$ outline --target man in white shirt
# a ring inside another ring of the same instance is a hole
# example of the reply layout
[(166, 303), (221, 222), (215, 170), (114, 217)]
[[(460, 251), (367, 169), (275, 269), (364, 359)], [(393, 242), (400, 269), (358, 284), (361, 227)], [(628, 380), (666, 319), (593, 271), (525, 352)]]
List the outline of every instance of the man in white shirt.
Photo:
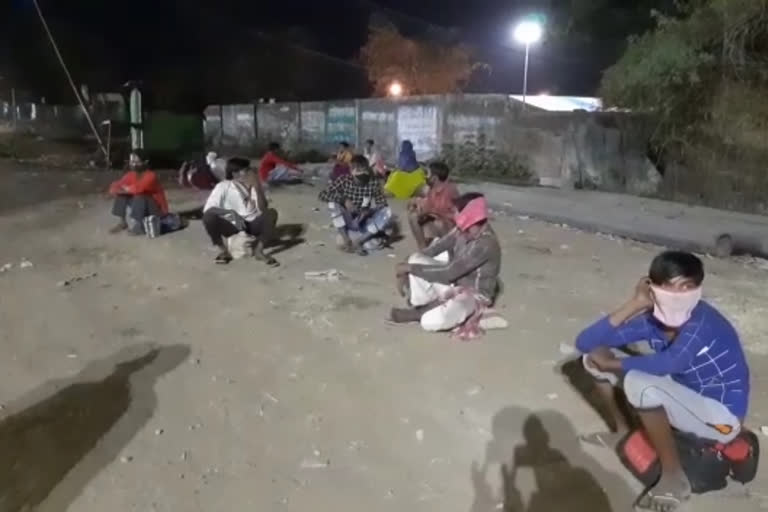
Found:
[(225, 180), (217, 184), (206, 201), (203, 211), (203, 224), (213, 244), (221, 250), (215, 261), (220, 264), (227, 264), (233, 259), (224, 240), (242, 231), (257, 238), (252, 248), (253, 256), (272, 266), (280, 265), (274, 258), (264, 253), (264, 247), (273, 240), (278, 216), (277, 211), (268, 207), (268, 203), (262, 185), (255, 174), (250, 169), (250, 161), (242, 158), (232, 158), (227, 161)]

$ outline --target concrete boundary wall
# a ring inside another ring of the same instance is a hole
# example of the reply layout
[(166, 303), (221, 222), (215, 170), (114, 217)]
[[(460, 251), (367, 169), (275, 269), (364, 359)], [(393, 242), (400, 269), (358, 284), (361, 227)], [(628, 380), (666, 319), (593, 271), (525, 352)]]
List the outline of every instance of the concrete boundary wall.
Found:
[[(277, 141), (289, 150), (312, 149), (331, 152), (343, 140), (360, 150), (367, 139), (373, 139), (387, 161), (395, 161), (398, 147), (403, 140), (411, 140), (420, 160), (425, 161), (439, 157), (446, 145), (471, 144), (506, 154), (524, 162), (543, 185), (568, 188), (582, 187), (624, 192), (655, 193), (660, 180), (658, 174), (645, 156), (646, 138), (635, 119), (626, 114), (573, 112), (563, 113), (546, 112), (530, 108), (524, 112), (521, 103), (505, 95), (478, 95), (417, 96), (399, 99), (382, 98), (324, 102), (255, 104), (252, 118), (246, 119), (242, 106), (207, 107), (205, 126), (207, 143), (224, 151), (233, 150), (256, 154), (269, 141)], [(216, 118), (221, 109), (221, 122)]]

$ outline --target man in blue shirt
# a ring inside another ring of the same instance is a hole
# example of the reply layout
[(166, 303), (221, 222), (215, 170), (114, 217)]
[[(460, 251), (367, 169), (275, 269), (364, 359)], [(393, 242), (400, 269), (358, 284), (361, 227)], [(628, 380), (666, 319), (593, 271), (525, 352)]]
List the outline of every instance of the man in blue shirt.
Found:
[[(607, 403), (618, 431), (587, 435), (582, 440), (613, 448), (630, 429), (615, 400), (614, 386), (622, 385), (628, 401), (637, 411), (647, 435), (658, 454), (662, 467), (662, 476), (658, 484), (638, 502), (640, 507), (655, 510), (673, 510), (691, 495), (690, 484), (682, 469), (671, 428), (703, 438), (723, 443), (731, 442), (739, 433), (746, 415), (750, 389), (748, 365), (737, 333), (728, 320), (711, 305), (701, 300), (704, 271), (702, 260), (687, 252), (669, 251), (656, 256), (651, 265), (649, 275), (640, 281), (632, 298), (613, 313), (584, 330), (577, 338), (576, 348), (584, 354), (584, 366), (598, 381), (598, 389)], [(620, 357), (625, 354), (615, 349), (640, 341), (649, 343), (652, 354)]]

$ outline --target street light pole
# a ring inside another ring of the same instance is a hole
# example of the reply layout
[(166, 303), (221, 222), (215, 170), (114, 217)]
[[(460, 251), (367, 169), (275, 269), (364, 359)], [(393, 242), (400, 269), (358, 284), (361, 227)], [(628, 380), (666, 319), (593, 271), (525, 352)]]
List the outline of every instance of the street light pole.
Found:
[(528, 75), (529, 61), (530, 43), (525, 43), (525, 59), (524, 66), (523, 89), (523, 110), (526, 111), (527, 99), (527, 91)]
[(543, 34), (543, 28), (541, 23), (537, 21), (529, 19), (521, 22), (515, 26), (513, 34), (515, 40), (519, 43), (524, 45), (525, 49), (524, 71), (523, 80), (523, 112), (527, 107), (528, 77), (530, 57), (530, 51), (531, 45), (538, 42), (541, 38)]

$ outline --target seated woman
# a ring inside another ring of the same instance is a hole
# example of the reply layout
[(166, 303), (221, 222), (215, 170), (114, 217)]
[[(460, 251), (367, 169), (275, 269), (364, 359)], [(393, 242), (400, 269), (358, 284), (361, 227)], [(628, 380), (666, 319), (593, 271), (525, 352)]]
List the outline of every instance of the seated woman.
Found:
[(298, 184), (303, 182), (303, 178), (302, 171), (294, 164), (280, 157), (281, 149), (280, 143), (273, 142), (268, 145), (268, 150), (262, 158), (258, 172), (259, 180), (263, 183), (278, 185)]
[(145, 219), (152, 217), (161, 217), (168, 214), (168, 204), (164, 190), (156, 174), (148, 168), (148, 163), (141, 149), (134, 149), (130, 155), (129, 160), (129, 171), (122, 177), (110, 185), (109, 192), (114, 198), (112, 214), (119, 218), (118, 224), (111, 229), (110, 233), (116, 233), (127, 230), (130, 234), (139, 235), (144, 234)]
[(488, 213), (486, 201), (482, 194), (470, 193), (456, 199), (456, 228), (426, 249), (411, 256), (407, 262), (397, 265), (396, 274), (402, 292), (408, 288), (410, 308), (392, 308), (391, 320), (397, 323), (420, 322), (423, 329), (431, 332), (455, 330), (461, 339), (473, 338), (481, 334), (480, 324), (483, 314), (496, 298), (501, 261), (501, 251), (498, 238), (488, 221)]
[(353, 158), (351, 166), (351, 175), (342, 176), (332, 182), (319, 196), (320, 201), (328, 203), (333, 223), (337, 229), (342, 242), (341, 249), (347, 252), (356, 252), (360, 255), (367, 255), (369, 250), (380, 246), (380, 240), (386, 237), (386, 232), (394, 223), (392, 212), (384, 196), (380, 180), (371, 170), (365, 157), (358, 155)]
[(434, 162), (429, 165), (428, 190), (425, 197), (419, 197), (411, 199), (408, 205), (410, 227), (417, 244), (418, 250), (424, 250), (431, 239), (444, 237), (455, 225), (454, 220), (455, 209), (454, 202), (459, 195), (456, 185), (449, 180), (450, 171), (447, 165), (441, 162)]
[(413, 197), (426, 183), (426, 176), (417, 159), (412, 143), (408, 140), (404, 140), (401, 145), (401, 149), (398, 159), (398, 168), (390, 173), (384, 188), (388, 194), (399, 199), (407, 199)]
[(351, 163), (354, 156), (351, 150), (348, 142), (343, 141), (339, 144), (339, 148), (336, 154), (332, 159), (334, 166), (330, 176), (331, 181), (332, 181), (342, 176), (350, 174), (351, 170)]
[(274, 258), (265, 254), (263, 249), (273, 240), (278, 217), (277, 211), (268, 207), (268, 204), (261, 180), (249, 169), (250, 161), (240, 158), (232, 158), (227, 163), (225, 180), (218, 184), (211, 193), (203, 209), (203, 224), (214, 246), (219, 248), (220, 252), (215, 261), (220, 264), (226, 264), (233, 260), (224, 239), (242, 232), (257, 238), (252, 248), (252, 253), (255, 258), (264, 261), (271, 266), (280, 265)]

